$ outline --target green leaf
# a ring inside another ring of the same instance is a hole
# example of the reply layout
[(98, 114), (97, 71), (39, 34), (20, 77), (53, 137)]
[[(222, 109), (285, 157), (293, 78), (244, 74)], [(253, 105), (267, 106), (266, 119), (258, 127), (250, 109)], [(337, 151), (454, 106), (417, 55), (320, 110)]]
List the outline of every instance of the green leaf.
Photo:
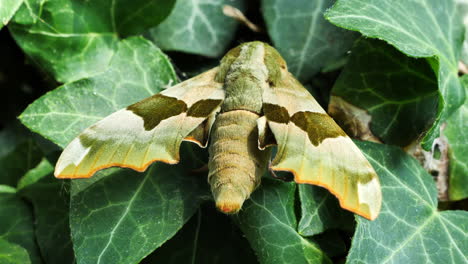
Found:
[(36, 166), (41, 159), (42, 153), (33, 139), (31, 133), (18, 123), (16, 122), (11, 124), (4, 129), (0, 131), (0, 169), (2, 173), (0, 177), (0, 184), (6, 184), (12, 186), (16, 186), (19, 179), (30, 169)]
[(462, 62), (467, 65), (468, 65), (468, 32), (467, 28), (468, 22), (468, 2), (464, 0), (455, 0), (457, 5), (457, 8), (463, 19), (464, 27), (465, 25), (465, 36), (462, 48), (461, 57)]
[(241, 233), (231, 221), (229, 217), (215, 210), (211, 201), (195, 214), (192, 218), (175, 236), (141, 263), (159, 263), (172, 264), (189, 263), (212, 264), (219, 263), (234, 264), (241, 263), (245, 264), (254, 263), (258, 263), (256, 258), (249, 246), (247, 241), (242, 237)]
[(305, 184), (299, 184), (299, 195), (301, 202), (301, 218), (298, 225), (298, 232), (304, 236), (312, 236), (323, 232), (331, 228), (339, 228), (347, 230), (354, 228), (354, 219), (351, 213), (340, 208), (338, 201), (329, 191), (321, 187)]
[(156, 27), (150, 30), (150, 37), (162, 50), (179, 51), (202, 55), (210, 57), (216, 57), (222, 55), (233, 37), (238, 24), (236, 20), (223, 14), (223, 5), (230, 5), (244, 11), (245, 7), (244, 0), (226, 0), (216, 1), (197, 0), (193, 1), (177, 1), (175, 6), (171, 14), (166, 20)]
[(27, 250), (32, 263), (42, 263), (41, 260), (39, 250), (37, 247), (35, 240), (32, 214), (27, 204), (15, 195), (17, 194), (0, 193), (0, 240), (5, 240), (11, 243), (17, 244)]
[(110, 63), (118, 48), (119, 35), (127, 35), (139, 33), (157, 25), (168, 15), (175, 0), (150, 0), (122, 1), (102, 0), (98, 2), (91, 1), (57, 0), (50, 1), (26, 0), (25, 4), (18, 11), (9, 27), (12, 34), (19, 45), (30, 58), (47, 72), (51, 73), (58, 82), (68, 82), (92, 76), (107, 70)]
[(53, 172), (53, 167), (47, 159), (43, 158), (38, 165), (27, 172), (20, 180), (17, 187), (18, 189), (22, 189), (39, 181), (43, 178), (49, 175)]
[(2, 2), (0, 6), (0, 29), (5, 25), (6, 25), (16, 12), (23, 2), (23, 0), (2, 0)]
[(119, 1), (108, 1), (109, 5), (106, 6), (106, 10), (114, 10), (114, 18), (115, 28), (114, 30), (123, 36), (134, 35), (142, 32), (161, 23), (167, 17), (168, 17), (176, 2), (176, 0), (135, 0), (129, 1), (121, 0)]
[(42, 254), (41, 255), (46, 263), (73, 263), (74, 258), (69, 223), (69, 194), (67, 191), (68, 184), (54, 178), (53, 173), (53, 167), (47, 160), (43, 160), (37, 167), (31, 170), (25, 175), (20, 183), (23, 183), (19, 194), (27, 199), (33, 205), (34, 211), (36, 229), (35, 230), (36, 238)]
[(352, 30), (359, 31), (365, 36), (384, 40), (409, 56), (428, 58), (438, 77), (438, 84), (440, 97), (439, 102), (439, 108), (436, 121), (424, 138), (422, 144), (425, 149), (430, 149), (432, 142), (438, 135), (441, 122), (447, 118), (464, 102), (465, 92), (462, 88), (458, 79), (458, 60), (463, 39), (463, 26), (454, 1), (424, 0), (402, 1), (397, 4), (393, 1), (380, 0), (372, 1), (349, 0), (349, 1), (338, 0), (334, 6), (326, 14), (326, 18), (336, 25)]
[[(401, 146), (405, 146), (418, 139), (434, 121), (436, 115), (438, 102), (437, 83), (436, 77), (426, 60), (407, 57), (382, 41), (367, 39), (360, 39), (353, 48), (348, 62), (336, 82), (332, 90), (332, 94), (341, 98), (351, 104), (367, 111), (371, 115), (370, 129), (372, 133), (386, 143)], [(334, 105), (333, 98), (330, 105)], [(339, 120), (344, 122), (347, 120)]]
[(130, 38), (119, 43), (119, 47), (107, 71), (93, 77), (66, 84), (48, 93), (31, 104), (21, 115), (20, 119), (27, 127), (52, 141), (62, 147), (66, 145), (84, 129), (111, 113), (116, 111), (162, 90), (164, 86), (175, 81), (175, 73), (166, 56), (150, 42), (140, 38)]
[(255, 191), (249, 200), (246, 201), (242, 209), (236, 218), (239, 226), (255, 251), (260, 262), (265, 264), (270, 263), (331, 263), (328, 257), (311, 241), (301, 236), (296, 230), (297, 222), (294, 210), (294, 200), (296, 187), (296, 183), (285, 183), (264, 178), (260, 188)]
[(344, 55), (352, 45), (358, 34), (341, 29), (331, 24), (323, 18), (323, 13), (335, 2), (332, 0), (320, 0), (316, 1), (302, 0), (291, 1), (285, 0), (262, 0), (262, 12), (267, 26), (268, 32), (275, 46), (287, 62), (289, 71), (295, 75), (299, 80), (304, 81), (308, 80), (324, 67), (333, 63)]
[(432, 177), (421, 167), (417, 161), (398, 148), (372, 143), (360, 142), (359, 146), (378, 174), (381, 182), (383, 199), (381, 213), (375, 221), (369, 221), (361, 217), (357, 217), (357, 228), (347, 260), (350, 263), (468, 263), (466, 253), (468, 249), (467, 237), (468, 227), (468, 213), (464, 211), (445, 211), (441, 212), (437, 210), (437, 191)]
[[(468, 197), (468, 162), (467, 158), (468, 152), (468, 106), (468, 99), (447, 121), (445, 129), (443, 133), (446, 136), (449, 143), (449, 196), (450, 200), (461, 200)], [(468, 89), (468, 75), (465, 75), (460, 79), (465, 89)]]
[(206, 193), (206, 189), (202, 188), (201, 179), (186, 174), (181, 165), (172, 166), (159, 163), (153, 165), (143, 174), (127, 170), (121, 170), (94, 183), (71, 198), (70, 222), (76, 255), (78, 263), (136, 263), (152, 252), (175, 234), (195, 212)]
[(22, 247), (16, 244), (10, 243), (4, 239), (0, 239), (0, 263), (7, 264), (27, 264), (31, 263), (27, 250), (26, 250)]
[(0, 185), (0, 193), (16, 193), (17, 189), (16, 191), (16, 188), (6, 185)]

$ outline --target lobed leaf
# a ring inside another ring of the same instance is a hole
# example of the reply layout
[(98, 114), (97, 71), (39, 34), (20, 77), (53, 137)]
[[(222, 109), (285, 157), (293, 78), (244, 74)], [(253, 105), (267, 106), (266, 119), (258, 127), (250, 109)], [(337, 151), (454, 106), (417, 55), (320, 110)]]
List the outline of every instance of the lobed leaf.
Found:
[(70, 221), (77, 263), (134, 263), (138, 262), (164, 243), (176, 233), (195, 212), (207, 191), (201, 187), (199, 179), (191, 177), (184, 172), (181, 166), (172, 166), (159, 163), (153, 165), (143, 174), (127, 170), (120, 170), (98, 181), (72, 196), (71, 201)]
[(332, 0), (319, 0), (315, 1), (301, 0), (297, 1), (279, 0), (262, 0), (262, 13), (266, 23), (269, 35), (274, 45), (286, 61), (290, 72), (303, 82), (309, 80), (319, 71), (324, 67), (333, 63), (345, 55), (358, 35), (335, 26), (323, 18), (323, 13), (335, 2)]
[(4, 239), (0, 239), (0, 262), (4, 264), (29, 264), (31, 263), (27, 250), (20, 246), (16, 244), (10, 243)]
[(455, 0), (457, 7), (458, 10), (463, 19), (463, 22), (465, 29), (464, 41), (463, 42), (461, 54), (461, 60), (465, 65), (468, 64), (468, 30), (466, 29), (468, 24), (468, 2), (463, 0)]
[(283, 183), (264, 178), (261, 187), (254, 192), (250, 199), (246, 201), (241, 211), (236, 217), (239, 226), (256, 253), (260, 263), (331, 263), (330, 259), (323, 253), (315, 243), (308, 239), (301, 236), (297, 231), (297, 222), (294, 210), (294, 199), (296, 187), (296, 183)]
[(23, 2), (23, 0), (2, 0), (2, 2), (0, 6), (0, 29), (5, 25), (6, 25), (16, 12)]
[[(349, 103), (366, 111), (371, 116), (370, 129), (372, 133), (385, 143), (401, 146), (406, 146), (412, 142), (419, 139), (424, 132), (432, 125), (436, 116), (438, 101), (437, 82), (436, 77), (426, 60), (410, 58), (399, 52), (392, 47), (380, 41), (368, 39), (360, 39), (353, 48), (348, 61), (332, 89), (333, 96), (330, 103), (329, 108), (338, 107), (335, 95)], [(347, 122), (347, 116), (333, 116), (341, 122)]]
[(41, 251), (41, 255), (46, 263), (73, 263), (74, 259), (69, 222), (69, 218), (70, 196), (67, 190), (68, 182), (59, 181), (53, 177), (53, 167), (47, 160), (43, 160), (36, 168), (30, 170), (22, 179), (19, 185), (21, 188), (18, 194), (27, 199), (32, 204), (34, 211), (36, 240)]
[(312, 236), (323, 232), (329, 229), (337, 229), (352, 230), (354, 227), (354, 220), (351, 213), (342, 209), (339, 205), (338, 201), (334, 195), (333, 195), (327, 190), (321, 187), (307, 184), (301, 184), (298, 186), (299, 190), (299, 195), (301, 203), (301, 217), (297, 228), (299, 233), (303, 236)]
[(20, 119), (27, 127), (52, 141), (62, 147), (66, 145), (84, 129), (111, 113), (116, 111), (160, 91), (167, 85), (175, 81), (175, 73), (170, 63), (165, 55), (151, 43), (141, 38), (130, 38), (119, 43), (119, 47), (111, 62), (108, 71), (93, 77), (66, 84), (46, 94), (34, 102), (21, 114)]
[(40, 161), (42, 154), (34, 140), (31, 137), (31, 133), (18, 123), (14, 123), (10, 124), (0, 132), (0, 168), (3, 172), (0, 178), (0, 184), (6, 184), (12, 186), (16, 186), (20, 178), (30, 169), (36, 166)]
[(169, 17), (159, 25), (149, 31), (149, 36), (161, 49), (169, 51), (179, 51), (212, 57), (216, 57), (222, 55), (234, 36), (238, 22), (234, 19), (223, 14), (223, 5), (230, 5), (239, 9), (245, 12), (245, 5), (244, 0), (224, 0), (220, 1), (204, 0), (195, 0), (193, 1), (177, 1), (175, 6)]
[[(19, 245), (26, 250), (32, 263), (41, 263), (41, 258), (39, 250), (36, 244), (33, 223), (33, 216), (27, 204), (14, 193), (0, 193), (0, 241), (5, 240), (8, 242)], [(14, 251), (20, 251), (18, 254), (23, 254), (20, 249)]]
[[(468, 159), (466, 158), (468, 154), (468, 137), (467, 133), (468, 129), (468, 100), (466, 100), (464, 104), (447, 120), (446, 126), (443, 132), (449, 143), (449, 200), (461, 200), (468, 197)], [(468, 75), (465, 75), (460, 79), (465, 89), (468, 89)]]
[(168, 264), (191, 263), (201, 263), (205, 264), (214, 263), (221, 263), (232, 264), (241, 263), (245, 264), (252, 263), (258, 263), (254, 254), (236, 226), (232, 224), (229, 217), (215, 210), (210, 201), (197, 212), (190, 220), (175, 236), (142, 262), (143, 263), (164, 263)]
[(347, 260), (347, 263), (451, 263), (466, 263), (468, 260), (465, 252), (468, 252), (467, 234), (468, 230), (468, 213), (464, 211), (448, 211), (438, 212), (437, 207), (437, 191), (433, 179), (419, 164), (416, 160), (406, 154), (398, 148), (372, 143), (360, 142), (359, 146), (378, 173), (382, 187), (383, 201), (381, 212), (378, 218), (372, 222), (357, 216), (357, 228)]
[(158, 24), (168, 15), (172, 8), (175, 0), (123, 1), (102, 0), (97, 2), (66, 0), (45, 1), (35, 0), (25, 0), (25, 4), (17, 12), (9, 28), (17, 43), (30, 58), (44, 70), (52, 74), (58, 82), (68, 82), (92, 76), (102, 72), (106, 71), (119, 46), (118, 42), (119, 36), (136, 34)]
[(438, 78), (439, 98), (440, 96), (436, 122), (430, 129), (423, 140), (422, 144), (425, 149), (430, 149), (432, 142), (439, 134), (439, 128), (442, 121), (446, 119), (464, 102), (465, 92), (462, 88), (458, 79), (458, 60), (463, 39), (463, 27), (454, 1), (425, 0), (403, 1), (398, 2), (386, 0), (369, 1), (351, 0), (347, 1), (339, 0), (326, 14), (326, 18), (334, 24), (344, 28), (361, 32), (365, 36), (384, 40), (409, 56), (428, 58)]

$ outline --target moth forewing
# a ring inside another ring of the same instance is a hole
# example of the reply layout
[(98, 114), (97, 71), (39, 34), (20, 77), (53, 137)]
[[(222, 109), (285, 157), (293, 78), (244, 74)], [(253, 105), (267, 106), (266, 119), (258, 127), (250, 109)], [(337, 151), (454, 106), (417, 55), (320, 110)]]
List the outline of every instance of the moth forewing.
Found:
[(179, 147), (183, 140), (193, 142), (204, 148), (209, 142), (209, 181), (217, 207), (225, 213), (234, 213), (241, 209), (243, 203), (260, 183), (261, 176), (266, 170), (271, 157), (269, 145), (278, 145), (278, 151), (272, 163), (272, 170), (292, 171), (296, 182), (323, 186), (337, 196), (342, 207), (373, 220), (380, 212), (381, 196), (380, 187), (376, 173), (364, 156), (351, 140), (325, 112), (306, 89), (287, 71), (286, 64), (277, 51), (269, 45), (259, 42), (252, 42), (242, 44), (228, 52), (222, 60), (220, 66), (199, 75), (114, 113), (85, 130), (66, 147), (56, 166), (55, 175), (59, 178), (83, 178), (92, 176), (97, 170), (113, 166), (127, 167), (143, 172), (154, 160), (172, 164), (179, 162)]
[(201, 145), (206, 145), (208, 135), (216, 113), (219, 109), (224, 97), (223, 85), (214, 80), (218, 68), (215, 68), (204, 73), (136, 103), (114, 113), (86, 129), (65, 148), (56, 165), (55, 174), (56, 178), (89, 178), (98, 170), (114, 166), (130, 168), (139, 171), (144, 171), (152, 162), (159, 161), (175, 165), (179, 160), (179, 147), (183, 140), (191, 141)]
[(284, 73), (285, 78), (276, 85), (264, 90), (264, 114), (268, 121), (268, 125), (274, 136), (278, 146), (278, 151), (272, 163), (272, 170), (288, 171), (294, 174), (295, 182), (318, 185), (326, 188), (337, 197), (342, 207), (371, 220), (376, 218), (380, 210), (381, 202), (381, 191), (377, 175), (371, 165), (353, 142), (321, 107), (304, 87), (289, 74)]

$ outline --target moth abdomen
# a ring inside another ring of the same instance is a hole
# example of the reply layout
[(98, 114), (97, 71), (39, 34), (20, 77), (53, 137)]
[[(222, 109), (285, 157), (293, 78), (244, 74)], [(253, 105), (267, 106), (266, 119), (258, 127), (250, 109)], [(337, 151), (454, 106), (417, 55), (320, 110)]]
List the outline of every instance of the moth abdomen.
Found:
[(213, 126), (211, 137), (211, 144), (209, 148), (210, 155), (208, 180), (211, 186), (212, 192), (218, 209), (225, 213), (236, 213), (241, 207), (243, 203), (250, 195), (260, 183), (261, 177), (265, 171), (270, 157), (270, 151), (266, 150), (262, 151), (258, 149), (258, 134), (256, 121), (260, 116), (247, 110), (235, 110), (222, 113), (217, 118)]

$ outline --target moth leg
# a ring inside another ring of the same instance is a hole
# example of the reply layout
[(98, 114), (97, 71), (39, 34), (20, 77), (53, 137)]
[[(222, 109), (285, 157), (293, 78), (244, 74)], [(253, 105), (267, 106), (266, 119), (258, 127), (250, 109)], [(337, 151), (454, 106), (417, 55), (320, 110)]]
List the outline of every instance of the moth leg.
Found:
[[(290, 174), (292, 173), (280, 171), (274, 171), (271, 166), (272, 161), (271, 160), (269, 161), (268, 170), (270, 174), (273, 178), (288, 182), (292, 181), (294, 179), (293, 175)], [(280, 173), (278, 174), (277, 172), (278, 172)]]

